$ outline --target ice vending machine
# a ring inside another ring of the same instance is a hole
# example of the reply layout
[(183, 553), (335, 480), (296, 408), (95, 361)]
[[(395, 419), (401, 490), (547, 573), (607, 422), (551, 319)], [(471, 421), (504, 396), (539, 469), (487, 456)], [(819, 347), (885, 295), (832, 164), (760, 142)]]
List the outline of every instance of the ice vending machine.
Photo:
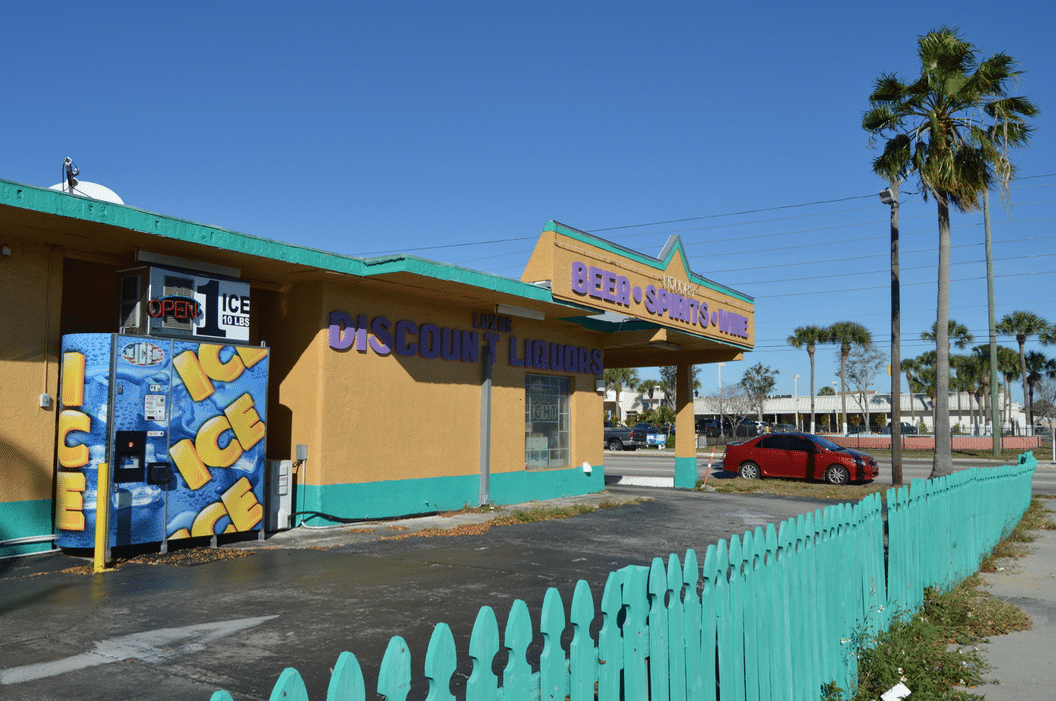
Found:
[[(108, 541), (109, 547), (260, 530), (263, 526), (268, 348), (167, 338), (110, 334), (75, 334), (63, 336), (58, 450), (56, 520), (60, 548), (93, 548), (98, 494), (110, 494)], [(110, 485), (97, 484), (99, 463), (110, 465)]]

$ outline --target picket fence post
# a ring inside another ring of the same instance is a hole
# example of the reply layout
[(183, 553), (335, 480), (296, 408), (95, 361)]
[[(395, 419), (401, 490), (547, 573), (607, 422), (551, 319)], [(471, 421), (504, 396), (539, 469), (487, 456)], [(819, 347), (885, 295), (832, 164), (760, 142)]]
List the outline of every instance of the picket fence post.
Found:
[(573, 626), (573, 636), (569, 650), (569, 664), (570, 672), (569, 691), (570, 701), (595, 701), (595, 684), (599, 682), (598, 671), (598, 650), (595, 646), (590, 634), (590, 628), (595, 616), (593, 598), (588, 585), (584, 580), (579, 580), (574, 591), (570, 614), (570, 621)]

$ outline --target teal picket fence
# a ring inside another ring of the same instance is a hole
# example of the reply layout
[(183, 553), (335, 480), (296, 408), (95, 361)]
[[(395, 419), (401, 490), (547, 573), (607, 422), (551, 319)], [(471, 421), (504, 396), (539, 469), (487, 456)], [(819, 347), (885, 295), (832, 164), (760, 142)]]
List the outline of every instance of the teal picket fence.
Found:
[[(857, 670), (855, 640), (888, 627), (895, 612), (919, 609), (926, 588), (947, 589), (976, 571), (982, 560), (1015, 525), (1029, 505), (1035, 460), (1029, 452), (1014, 466), (972, 470), (887, 491), (887, 558), (882, 502), (877, 492), (854, 505), (837, 504), (709, 545), (701, 563), (692, 549), (683, 557), (655, 558), (650, 567), (630, 566), (609, 574), (599, 602), (584, 580), (577, 583), (567, 608), (555, 587), (546, 591), (536, 632), (526, 603), (514, 601), (501, 634), (496, 613), (489, 607), (480, 608), (466, 650), (472, 670), (465, 683), (465, 701), (654, 701), (818, 699), (822, 684), (834, 681), (845, 690), (854, 688)], [(428, 683), (427, 701), (454, 701), (450, 683), (460, 660), (451, 629), (442, 622), (435, 627), (420, 669)], [(389, 701), (406, 701), (415, 669), (405, 639), (392, 637), (380, 664), (375, 691)], [(334, 665), (326, 701), (367, 701), (367, 684), (356, 656), (344, 651)], [(310, 701), (305, 685), (297, 670), (288, 667), (279, 677), (269, 698), (273, 701)], [(536, 664), (530, 664), (528, 650), (538, 633), (543, 645)], [(493, 671), (493, 661), (503, 648), (508, 660), (500, 676)], [(226, 691), (216, 691), (210, 701), (234, 701)]]

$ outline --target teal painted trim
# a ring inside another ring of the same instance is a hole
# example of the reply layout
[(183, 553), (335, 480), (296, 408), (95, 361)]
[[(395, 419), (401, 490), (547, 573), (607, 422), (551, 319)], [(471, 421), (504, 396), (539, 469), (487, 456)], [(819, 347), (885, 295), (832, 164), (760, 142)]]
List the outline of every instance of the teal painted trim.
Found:
[(594, 316), (572, 317), (560, 319), (563, 321), (580, 324), (589, 330), (604, 332), (624, 331), (653, 330), (661, 328), (670, 328), (657, 323), (635, 318), (619, 322), (610, 321)]
[(121, 228), (137, 232), (361, 277), (397, 273), (407, 273), (469, 285), (530, 300), (566, 305), (553, 301), (550, 289), (512, 279), (414, 257), (401, 255), (362, 259), (276, 241), (148, 212), (131, 207), (70, 195), (59, 191), (0, 180), (0, 204), (41, 213)]
[[(621, 246), (588, 233), (580, 231), (551, 220), (544, 228), (544, 231), (559, 233), (587, 244), (599, 247), (615, 255), (628, 258), (658, 270), (664, 270), (677, 251), (681, 252), (683, 260), (688, 265), (688, 256), (681, 241), (680, 237), (675, 237), (674, 245), (665, 246), (663, 258), (656, 258)], [(687, 269), (689, 280), (695, 283), (754, 305), (754, 298), (698, 275)]]
[[(300, 493), (294, 495), (297, 512), (293, 520), (295, 526), (302, 522), (316, 526), (348, 521), (396, 517), (458, 509), (479, 504), (479, 475), (456, 476), (319, 486), (298, 487)], [(592, 474), (588, 475), (580, 468), (491, 474), (490, 486), (491, 504), (503, 505), (604, 491), (604, 466), (593, 466)]]
[(604, 490), (604, 465), (592, 466), (591, 474), (587, 475), (581, 467), (559, 469), (500, 473), (492, 475), (490, 496), (493, 504), (510, 504), (600, 492)]
[(363, 277), (396, 273), (407, 273), (465, 284), (528, 299), (578, 308), (583, 308), (576, 305), (567, 305), (562, 302), (553, 300), (550, 289), (536, 285), (444, 263), (430, 261), (412, 256), (401, 255), (366, 259), (364, 263), (364, 270), (360, 273)]
[(23, 555), (52, 550), (55, 546), (51, 540), (29, 543), (6, 543), (18, 539), (39, 537), (48, 538), (54, 534), (53, 523), (54, 504), (51, 499), (0, 503), (0, 557)]
[(708, 336), (677, 327), (663, 325), (658, 323), (635, 318), (620, 322), (609, 321), (596, 317), (586, 316), (584, 317), (569, 317), (561, 320), (581, 325), (589, 330), (610, 333), (643, 330), (669, 329), (677, 331), (683, 334), (713, 342), (717, 342), (729, 347), (749, 351), (753, 350), (752, 346), (746, 344), (733, 342), (727, 339)]
[(674, 487), (679, 488), (691, 489), (695, 487), (699, 478), (698, 469), (698, 462), (696, 457), (675, 457), (675, 464)]

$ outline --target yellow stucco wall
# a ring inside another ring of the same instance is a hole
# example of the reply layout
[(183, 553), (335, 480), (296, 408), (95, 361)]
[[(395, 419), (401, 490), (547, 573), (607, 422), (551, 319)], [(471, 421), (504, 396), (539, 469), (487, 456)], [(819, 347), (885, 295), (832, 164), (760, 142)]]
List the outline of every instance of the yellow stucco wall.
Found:
[[(386, 317), (393, 325), (400, 320), (479, 333), (472, 325), (472, 313), (488, 309), (421, 299), (428, 293), (337, 282), (331, 284), (313, 283), (284, 290), (282, 308), (297, 311), (287, 318), (291, 326), (273, 360), (272, 378), (280, 374), (276, 412), (292, 417), (288, 446), (271, 443), (268, 452), (277, 457), (291, 457), (296, 444), (307, 443), (309, 459), (300, 480), (307, 484), (326, 485), (478, 474), (480, 469), (480, 410), (482, 363), (376, 353), (368, 344), (367, 350), (333, 350), (329, 345), (330, 311), (340, 311), (352, 317)], [(525, 470), (525, 368), (509, 366), (509, 333), (501, 333), (493, 369), (491, 455), (492, 474)], [(603, 455), (600, 427), (603, 397), (595, 391), (594, 375), (527, 370), (532, 373), (572, 377), (571, 427), (572, 455), (569, 467), (586, 462), (601, 464)], [(597, 335), (563, 323), (514, 318), (512, 336), (594, 348), (600, 345)]]
[[(0, 384), (1, 391), (0, 414), (0, 502), (52, 499), (54, 461), (54, 443), (56, 432), (55, 403), (58, 377), (59, 313), (62, 290), (63, 259), (61, 251), (20, 239), (8, 237), (2, 243), (10, 248), (11, 256), (0, 256)], [(51, 408), (40, 408), (40, 395), (47, 392), (52, 401)]]

